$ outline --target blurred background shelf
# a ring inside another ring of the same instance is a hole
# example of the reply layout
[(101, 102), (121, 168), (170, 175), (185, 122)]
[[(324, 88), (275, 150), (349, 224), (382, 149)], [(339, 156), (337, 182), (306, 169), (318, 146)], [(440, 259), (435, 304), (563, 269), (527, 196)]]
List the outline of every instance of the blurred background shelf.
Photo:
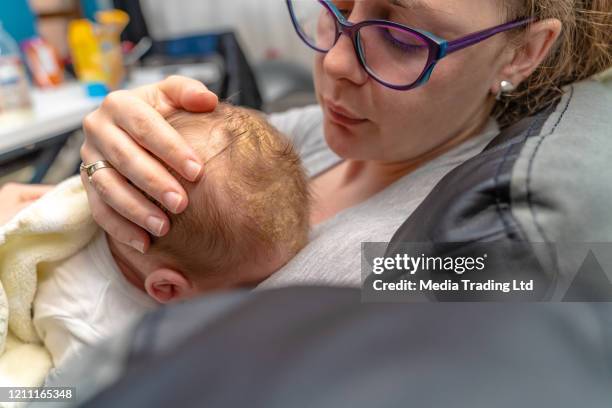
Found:
[[(122, 40), (135, 44), (144, 38), (153, 46), (140, 60), (129, 67), (128, 88), (158, 81), (173, 73), (201, 80), (223, 100), (269, 112), (283, 111), (292, 107), (308, 105), (316, 101), (311, 75), (313, 53), (303, 45), (293, 31), (284, 0), (233, 0), (229, 2), (218, 0), (181, 0), (181, 8), (177, 3), (159, 0), (12, 0), (0, 9), (0, 20), (15, 40), (21, 41), (38, 35), (58, 49), (61, 58), (69, 64), (70, 58), (66, 37), (68, 24), (75, 18), (92, 18), (96, 11), (114, 7), (129, 13), (130, 22), (122, 35)], [(33, 109), (28, 113), (0, 115), (0, 185), (7, 181), (54, 183), (74, 173), (79, 165), (79, 148), (83, 138), (81, 124), (84, 117), (98, 106), (102, 99), (87, 97), (82, 85), (70, 78), (68, 69), (67, 82), (54, 89), (32, 89)]]
[(57, 88), (46, 90), (32, 90), (33, 108), (31, 112), (17, 114), (6, 117), (0, 117), (0, 160), (18, 149), (30, 147), (34, 144), (79, 129), (84, 116), (98, 106), (99, 100), (87, 97), (81, 84), (75, 82), (65, 84)]

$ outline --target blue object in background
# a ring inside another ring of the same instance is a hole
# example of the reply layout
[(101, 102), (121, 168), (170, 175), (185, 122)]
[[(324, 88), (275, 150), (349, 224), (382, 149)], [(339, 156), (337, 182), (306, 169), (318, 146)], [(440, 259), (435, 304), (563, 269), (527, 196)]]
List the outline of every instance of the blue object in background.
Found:
[(3, 4), (0, 8), (0, 20), (4, 28), (18, 44), (19, 43), (24, 40), (37, 36), (36, 23), (36, 18), (32, 12), (27, 1), (28, 0), (11, 0), (10, 2), (5, 0), (3, 3), (8, 3), (11, 5)]
[(93, 98), (103, 98), (109, 93), (109, 89), (104, 83), (100, 82), (89, 82), (85, 84), (85, 89), (88, 97)]
[(80, 0), (81, 4), (82, 11), (84, 16), (85, 17), (92, 21), (95, 21), (95, 16), (96, 12), (100, 10), (104, 10), (113, 8), (112, 0)]
[(219, 41), (219, 34), (204, 34), (202, 35), (196, 35), (163, 41), (155, 42), (153, 46), (153, 50), (155, 54), (162, 55), (169, 57), (176, 58), (201, 57), (213, 54), (218, 51)]

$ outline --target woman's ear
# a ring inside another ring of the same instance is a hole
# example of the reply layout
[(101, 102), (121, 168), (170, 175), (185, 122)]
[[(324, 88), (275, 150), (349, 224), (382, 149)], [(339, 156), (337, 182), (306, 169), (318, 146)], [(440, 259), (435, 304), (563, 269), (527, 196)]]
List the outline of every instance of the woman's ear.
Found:
[(194, 289), (192, 284), (181, 272), (170, 269), (162, 268), (154, 271), (145, 278), (144, 286), (147, 293), (158, 302), (163, 304), (175, 301), (187, 299), (194, 294)]
[(501, 81), (509, 81), (515, 86), (517, 86), (532, 74), (548, 55), (561, 33), (562, 27), (562, 23), (557, 19), (548, 19), (532, 23), (524, 34), (520, 46), (513, 50), (513, 55), (512, 60), (501, 69), (497, 83), (493, 84), (492, 93), (497, 94), (500, 89), (500, 85)]

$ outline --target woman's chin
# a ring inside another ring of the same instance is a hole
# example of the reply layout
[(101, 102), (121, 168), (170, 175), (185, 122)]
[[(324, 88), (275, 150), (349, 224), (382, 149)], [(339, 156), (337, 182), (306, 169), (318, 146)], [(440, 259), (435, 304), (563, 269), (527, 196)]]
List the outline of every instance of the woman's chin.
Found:
[(363, 139), (359, 133), (345, 127), (326, 120), (324, 126), (325, 137), (328, 147), (337, 155), (345, 159), (351, 159), (362, 160), (367, 158), (363, 157), (365, 152), (364, 153)]

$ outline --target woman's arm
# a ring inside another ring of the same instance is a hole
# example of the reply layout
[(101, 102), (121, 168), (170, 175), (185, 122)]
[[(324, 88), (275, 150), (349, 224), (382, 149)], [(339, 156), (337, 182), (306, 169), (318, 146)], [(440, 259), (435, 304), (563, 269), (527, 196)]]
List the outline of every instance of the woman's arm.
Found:
[(8, 221), (22, 209), (38, 199), (44, 194), (53, 188), (53, 186), (41, 185), (28, 185), (13, 183), (8, 183), (0, 187), (0, 225), (4, 224)]
[(81, 175), (87, 192), (94, 219), (107, 232), (116, 239), (143, 252), (149, 247), (150, 238), (146, 231), (156, 236), (165, 235), (170, 227), (168, 217), (131, 184), (128, 180), (174, 213), (180, 213), (186, 208), (188, 199), (186, 193), (179, 182), (170, 174), (165, 165), (169, 166), (187, 180), (196, 181), (202, 173), (202, 164), (199, 158), (182, 138), (164, 119), (176, 110), (186, 110), (194, 112), (205, 112), (214, 110), (218, 102), (217, 97), (200, 82), (186, 77), (173, 76), (155, 84), (127, 91), (116, 91), (106, 97), (100, 108), (88, 115), (83, 123), (86, 138), (81, 150), (81, 158), (86, 165), (101, 160), (107, 160), (114, 168), (96, 172), (90, 183), (85, 174)]

